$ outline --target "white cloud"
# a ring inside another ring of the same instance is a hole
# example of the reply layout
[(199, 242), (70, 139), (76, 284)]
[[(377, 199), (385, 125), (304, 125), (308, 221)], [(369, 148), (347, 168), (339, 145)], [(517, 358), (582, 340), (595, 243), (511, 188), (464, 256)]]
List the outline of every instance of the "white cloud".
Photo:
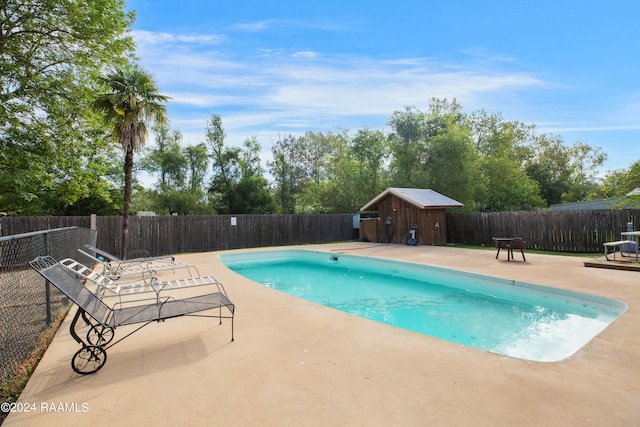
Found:
[(557, 133), (562, 132), (595, 132), (618, 131), (633, 131), (640, 130), (640, 123), (635, 125), (622, 125), (618, 126), (612, 125), (592, 125), (587, 124), (579, 125), (563, 123), (541, 123), (538, 127), (539, 131)]
[[(534, 75), (516, 71), (495, 70), (485, 64), (446, 63), (430, 58), (411, 57), (378, 59), (357, 55), (333, 55), (312, 51), (289, 51), (285, 49), (265, 49), (240, 53), (223, 44), (221, 36), (180, 35), (137, 31), (138, 54), (144, 66), (154, 74), (162, 91), (171, 97), (170, 110), (172, 126), (180, 128), (188, 141), (197, 130), (203, 139), (205, 123), (214, 114), (219, 114), (230, 140), (240, 143), (253, 135), (271, 135), (308, 130), (330, 130), (338, 126), (357, 128), (368, 126), (382, 128), (394, 111), (411, 105), (425, 110), (431, 97), (457, 98), (465, 108), (491, 108), (486, 101), (496, 94), (513, 93), (542, 87), (546, 84)], [(190, 125), (196, 117), (201, 120), (198, 126)], [(261, 25), (266, 26), (271, 21), (264, 21)]]
[(270, 28), (275, 22), (274, 20), (263, 20), (258, 22), (246, 23), (239, 23), (235, 24), (230, 28), (234, 29), (232, 30), (253, 32), (265, 30)]
[(302, 51), (300, 52), (295, 52), (292, 56), (294, 57), (312, 59), (317, 58), (321, 55), (319, 53), (310, 51)]
[(195, 35), (183, 34), (178, 35), (164, 32), (155, 32), (140, 30), (133, 30), (132, 35), (137, 44), (165, 44), (182, 43), (206, 45), (216, 45), (221, 43), (226, 39), (226, 35), (208, 34)]
[(254, 22), (240, 23), (236, 23), (230, 27), (232, 31), (247, 32), (256, 32), (268, 30), (275, 27), (282, 28), (294, 28), (298, 29), (303, 28), (334, 32), (351, 32), (360, 25), (360, 21), (349, 20), (348, 22), (339, 22), (334, 18), (330, 20), (318, 19), (313, 18), (309, 19), (274, 19), (262, 20)]

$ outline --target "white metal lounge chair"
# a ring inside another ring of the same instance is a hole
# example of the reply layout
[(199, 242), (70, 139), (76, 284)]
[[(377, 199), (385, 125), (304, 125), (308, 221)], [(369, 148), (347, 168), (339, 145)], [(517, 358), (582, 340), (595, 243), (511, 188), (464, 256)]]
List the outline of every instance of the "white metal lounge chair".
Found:
[(111, 297), (118, 297), (119, 303), (123, 303), (122, 296), (133, 296), (146, 293), (155, 293), (158, 298), (160, 293), (164, 290), (176, 289), (210, 285), (220, 285), (217, 279), (212, 275), (204, 276), (190, 277), (163, 281), (159, 281), (157, 275), (153, 272), (147, 272), (140, 278), (136, 280), (114, 280), (71, 258), (66, 258), (59, 262), (60, 265), (75, 276), (84, 280), (86, 284), (91, 284), (95, 289), (95, 294), (101, 299)]
[(192, 274), (191, 269), (195, 270), (197, 276), (201, 275), (195, 265), (183, 263), (176, 263), (176, 258), (172, 255), (164, 255), (149, 257), (143, 257), (128, 259), (121, 259), (116, 256), (90, 245), (84, 245), (86, 251), (83, 252), (98, 260), (108, 268), (105, 272), (114, 279), (119, 278), (118, 274), (125, 274), (129, 271), (134, 270), (153, 270), (157, 271), (181, 268), (185, 268)]
[[(171, 318), (192, 315), (206, 310), (218, 309), (217, 314), (197, 316), (218, 318), (221, 324), (223, 318), (231, 320), (231, 341), (234, 341), (233, 324), (235, 305), (230, 301), (222, 284), (217, 283), (213, 292), (187, 298), (177, 299), (171, 296), (156, 297), (150, 300), (140, 300), (130, 303), (116, 305), (112, 308), (108, 306), (79, 281), (70, 271), (50, 256), (36, 258), (30, 262), (31, 267), (62, 292), (79, 307), (70, 325), (70, 335), (83, 347), (74, 354), (71, 363), (72, 369), (79, 374), (88, 374), (96, 372), (105, 364), (107, 356), (106, 350), (151, 323)], [(120, 325), (143, 324), (111, 345), (116, 329)], [(86, 336), (86, 341), (79, 336), (75, 326), (81, 317), (90, 328)], [(222, 307), (227, 307), (230, 314), (223, 316)]]
[(174, 273), (179, 269), (186, 269), (190, 276), (195, 275), (199, 277), (200, 273), (195, 265), (182, 262), (175, 262), (174, 257), (142, 258), (138, 258), (126, 261), (117, 261), (111, 260), (101, 255), (92, 255), (93, 250), (87, 248), (87, 252), (80, 249), (78, 249), (81, 259), (88, 259), (95, 265), (100, 265), (102, 268), (102, 274), (114, 280), (118, 280), (122, 277), (127, 277), (141, 275), (151, 271), (158, 273), (162, 271), (170, 271)]
[[(148, 261), (159, 261), (174, 262), (176, 258), (172, 255), (148, 256), (136, 257), (128, 260), (122, 259), (105, 251), (88, 244), (83, 246), (88, 250), (96, 254), (105, 258), (105, 260), (109, 260), (119, 262), (126, 262), (138, 260), (145, 262)], [(141, 251), (131, 251), (130, 253), (137, 253)], [(148, 251), (142, 251), (146, 254)]]

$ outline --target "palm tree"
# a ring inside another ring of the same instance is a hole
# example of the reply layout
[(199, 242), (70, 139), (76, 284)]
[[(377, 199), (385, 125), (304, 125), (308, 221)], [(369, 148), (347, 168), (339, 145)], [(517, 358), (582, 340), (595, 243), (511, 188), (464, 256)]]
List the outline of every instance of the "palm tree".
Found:
[(126, 259), (126, 247), (127, 243), (129, 211), (131, 199), (134, 151), (141, 149), (145, 145), (148, 126), (153, 122), (162, 125), (167, 123), (165, 102), (170, 98), (160, 94), (157, 88), (152, 75), (137, 64), (130, 64), (125, 67), (117, 68), (102, 78), (106, 91), (98, 95), (94, 102), (93, 106), (96, 111), (104, 113), (107, 123), (113, 127), (113, 137), (119, 141), (125, 153), (124, 171), (125, 177), (123, 224), (121, 247), (121, 256)]

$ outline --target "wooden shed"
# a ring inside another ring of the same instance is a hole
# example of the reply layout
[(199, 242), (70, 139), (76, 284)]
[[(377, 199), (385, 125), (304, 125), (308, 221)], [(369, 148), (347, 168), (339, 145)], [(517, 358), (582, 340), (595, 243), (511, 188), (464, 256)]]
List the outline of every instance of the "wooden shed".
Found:
[(436, 245), (446, 244), (446, 209), (463, 207), (463, 204), (430, 189), (402, 188), (389, 188), (361, 208), (360, 231), (360, 240), (376, 242)]

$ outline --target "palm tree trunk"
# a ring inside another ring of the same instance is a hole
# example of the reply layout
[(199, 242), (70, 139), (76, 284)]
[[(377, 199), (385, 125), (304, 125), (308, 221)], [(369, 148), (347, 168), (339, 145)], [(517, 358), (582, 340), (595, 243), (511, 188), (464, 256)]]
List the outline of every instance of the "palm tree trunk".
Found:
[(128, 232), (129, 215), (132, 190), (132, 178), (134, 158), (134, 153), (132, 148), (128, 148), (126, 152), (124, 166), (125, 181), (124, 194), (123, 224), (121, 247), (121, 255), (122, 259), (126, 259), (127, 248)]

